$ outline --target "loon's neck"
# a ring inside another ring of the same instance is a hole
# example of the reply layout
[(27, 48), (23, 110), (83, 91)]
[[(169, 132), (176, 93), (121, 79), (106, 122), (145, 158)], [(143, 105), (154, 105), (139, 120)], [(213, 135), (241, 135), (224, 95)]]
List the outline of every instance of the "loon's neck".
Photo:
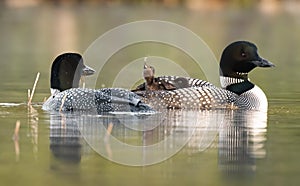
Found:
[(236, 78), (230, 77), (220, 76), (220, 79), (221, 87), (225, 89), (235, 93), (239, 95), (253, 88), (255, 85), (253, 83), (252, 84), (248, 78), (244, 79), (245, 78)]
[(226, 87), (231, 85), (234, 84), (241, 83), (247, 81), (249, 81), (248, 77), (247, 79), (239, 78), (230, 77), (224, 76), (220, 76), (220, 80), (221, 86), (222, 88), (226, 89)]

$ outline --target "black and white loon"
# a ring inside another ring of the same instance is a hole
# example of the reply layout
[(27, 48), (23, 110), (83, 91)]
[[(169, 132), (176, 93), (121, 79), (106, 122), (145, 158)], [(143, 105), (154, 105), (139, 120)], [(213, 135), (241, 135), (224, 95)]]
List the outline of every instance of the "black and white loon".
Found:
[(125, 89), (111, 88), (106, 88), (97, 90), (82, 88), (78, 88), (81, 76), (93, 75), (94, 70), (84, 65), (83, 60), (81, 55), (76, 53), (65, 53), (58, 56), (54, 61), (51, 68), (51, 78), (50, 82), (51, 86), (51, 95), (43, 105), (42, 109), (48, 111), (95, 111), (98, 113), (119, 111), (126, 112), (153, 111), (152, 108), (142, 102), (139, 96)]
[(146, 103), (157, 109), (163, 108), (178, 109), (216, 109), (220, 108), (241, 109), (257, 110), (262, 111), (267, 111), (268, 105), (267, 99), (263, 91), (256, 85), (251, 82), (248, 77), (248, 73), (256, 67), (273, 67), (274, 65), (270, 62), (260, 57), (257, 52), (257, 48), (253, 43), (246, 41), (239, 41), (229, 44), (223, 51), (220, 62), (220, 75), (221, 89), (208, 82), (202, 80), (186, 77), (184, 83), (180, 89), (176, 83), (178, 79), (183, 80), (183, 77), (171, 76), (165, 76), (157, 77), (156, 80), (157, 84), (162, 81), (170, 84), (177, 88), (174, 90), (170, 90), (162, 88), (158, 88), (154, 91), (150, 91), (146, 89), (149, 83), (145, 83), (139, 86), (140, 90), (135, 90), (136, 93), (141, 96)]

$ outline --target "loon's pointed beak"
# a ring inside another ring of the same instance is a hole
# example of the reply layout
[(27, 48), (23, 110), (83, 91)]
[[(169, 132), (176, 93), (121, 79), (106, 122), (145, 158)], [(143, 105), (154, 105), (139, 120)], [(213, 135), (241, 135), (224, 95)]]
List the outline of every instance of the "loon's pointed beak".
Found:
[(82, 71), (82, 75), (85, 76), (93, 75), (95, 72), (95, 70), (90, 67), (86, 66), (85, 66)]
[(254, 64), (259, 67), (275, 67), (275, 65), (267, 60), (262, 58), (257, 59), (259, 60), (252, 61), (253, 63)]

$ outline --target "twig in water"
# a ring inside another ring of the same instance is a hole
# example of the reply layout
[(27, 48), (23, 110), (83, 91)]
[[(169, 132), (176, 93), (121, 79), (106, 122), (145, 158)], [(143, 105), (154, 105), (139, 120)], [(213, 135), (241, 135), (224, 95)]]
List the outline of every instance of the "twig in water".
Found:
[(60, 112), (61, 112), (65, 101), (67, 96), (67, 94), (65, 94), (62, 100), (61, 105), (59, 111)]
[(16, 123), (14, 132), (13, 137), (14, 142), (15, 146), (16, 159), (18, 162), (19, 158), (20, 151), (19, 144), (19, 134), (20, 124), (21, 124), (19, 120), (17, 120)]
[(112, 131), (113, 127), (113, 123), (111, 121), (108, 125), (105, 137), (104, 136), (104, 141), (107, 142), (108, 141)]
[(85, 76), (81, 76), (82, 88), (85, 88)]
[(13, 140), (16, 141), (19, 139), (19, 134), (20, 124), (21, 124), (19, 120), (17, 120), (16, 123), (13, 137)]
[(30, 89), (28, 89), (28, 98), (27, 99), (29, 103), (30, 97)]
[(107, 135), (111, 135), (111, 134), (113, 127), (113, 123), (109, 123), (107, 130)]
[(28, 102), (28, 105), (31, 105), (31, 102), (35, 91), (38, 80), (39, 80), (40, 72), (38, 72), (34, 83), (33, 88), (30, 95)]

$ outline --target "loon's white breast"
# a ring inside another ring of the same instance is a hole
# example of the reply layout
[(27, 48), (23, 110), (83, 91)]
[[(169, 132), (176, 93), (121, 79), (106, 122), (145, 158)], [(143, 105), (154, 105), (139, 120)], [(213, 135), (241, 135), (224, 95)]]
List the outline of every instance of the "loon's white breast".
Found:
[(238, 105), (243, 105), (240, 107), (245, 108), (252, 110), (258, 110), (263, 112), (267, 112), (268, 107), (268, 103), (267, 98), (264, 92), (256, 85), (252, 89), (240, 95), (236, 101), (237, 106)]

